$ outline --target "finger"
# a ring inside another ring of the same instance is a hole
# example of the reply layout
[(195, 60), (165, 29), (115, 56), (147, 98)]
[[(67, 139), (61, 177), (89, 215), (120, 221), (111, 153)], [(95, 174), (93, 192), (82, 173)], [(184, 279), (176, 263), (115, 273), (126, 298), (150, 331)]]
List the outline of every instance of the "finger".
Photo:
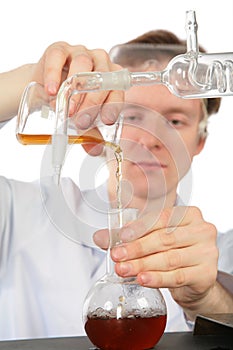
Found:
[(109, 245), (109, 231), (107, 229), (103, 229), (95, 232), (93, 236), (93, 239), (96, 245), (103, 249), (107, 249)]
[(186, 226), (190, 224), (190, 223), (195, 224), (197, 224), (203, 222), (203, 217), (201, 212), (199, 208), (195, 207), (178, 206), (176, 207), (174, 206), (170, 211), (170, 217), (168, 212), (167, 220), (168, 219), (167, 225), (168, 229), (167, 231), (168, 233), (172, 231), (174, 229), (179, 226)]
[[(64, 79), (79, 73), (95, 71), (103, 72), (116, 70), (119, 66), (112, 63), (111, 62), (107, 53), (103, 50), (94, 50), (90, 51), (81, 45), (77, 46), (72, 46), (64, 42), (59, 42), (50, 46), (46, 51), (41, 63), (43, 67), (43, 84), (44, 82), (46, 92), (51, 95), (56, 95), (59, 87)], [(105, 91), (100, 89), (100, 91), (93, 93), (92, 92), (85, 94), (74, 89), (74, 95), (71, 97), (69, 105), (69, 115), (74, 115), (75, 111), (85, 111), (77, 117), (77, 127), (82, 129), (90, 126), (97, 116), (102, 104), (106, 102), (114, 102), (123, 100), (123, 93), (118, 91), (118, 92)], [(117, 106), (112, 106), (110, 114), (109, 109), (103, 110), (103, 122), (109, 124), (114, 123), (118, 117), (119, 109)], [(89, 110), (94, 106), (99, 106), (99, 110), (95, 109)], [(81, 78), (85, 81), (85, 75)]]
[[(114, 91), (110, 91), (105, 100), (105, 102), (102, 107), (101, 112), (102, 121), (106, 124), (111, 124), (115, 123), (121, 112), (123, 107), (124, 98), (125, 96), (124, 91), (116, 90), (112, 90)], [(117, 71), (121, 69), (122, 69), (122, 67), (118, 65), (110, 63), (110, 70), (113, 71)]]
[(97, 127), (95, 127), (93, 128), (88, 130), (83, 133), (80, 136), (82, 146), (87, 153), (92, 156), (97, 156), (101, 154), (104, 148), (104, 140), (101, 133)]
[(107, 91), (101, 90), (98, 92), (90, 92), (84, 95), (82, 102), (80, 104), (80, 97), (76, 98), (76, 101), (72, 96), (72, 100), (75, 101), (76, 108), (78, 111), (76, 118), (76, 124), (78, 128), (82, 129), (90, 127), (94, 122), (98, 115), (100, 114), (102, 122), (105, 124), (110, 125), (116, 122), (121, 112), (123, 103), (124, 95), (124, 91)]
[(121, 66), (118, 65), (111, 62), (109, 55), (105, 50), (101, 49), (97, 49), (93, 50), (90, 50), (89, 53), (92, 57), (94, 65), (94, 70), (98, 72), (105, 72), (117, 70), (122, 69)]
[[(65, 42), (59, 42), (52, 45), (47, 49), (45, 54), (43, 58), (44, 70), (44, 84), (49, 94), (53, 94), (57, 93), (59, 87), (64, 79), (77, 73), (78, 72), (88, 72), (93, 70), (94, 64), (91, 55), (89, 55), (88, 51), (83, 45), (72, 46)], [(58, 87), (55, 92), (54, 86)]]
[[(216, 265), (218, 257), (218, 251), (216, 245), (212, 244), (205, 244), (199, 243), (199, 244), (181, 249), (173, 249), (162, 252), (142, 257), (138, 259), (125, 260), (125, 261), (118, 263), (117, 270), (120, 275), (125, 277), (132, 276), (136, 275), (141, 272), (156, 270), (157, 271), (169, 271), (176, 270), (180, 268), (195, 266), (205, 264), (206, 256), (210, 257), (209, 260), (209, 265), (214, 264)], [(117, 261), (114, 257), (114, 253), (112, 252), (113, 260)]]
[(140, 238), (130, 242), (124, 243), (118, 246), (113, 248), (112, 253), (114, 261), (123, 261), (135, 259), (157, 253), (167, 251), (173, 249), (182, 249), (189, 247), (194, 246), (199, 255), (200, 253), (200, 248), (196, 248), (199, 246), (204, 250), (206, 246), (212, 249), (216, 249), (216, 239), (217, 231), (214, 225), (203, 221), (199, 224), (184, 226), (175, 229), (168, 234), (166, 229), (156, 230)]
[(66, 63), (67, 59), (67, 51), (65, 50), (65, 46), (70, 47), (70, 45), (66, 43), (60, 42), (59, 42), (50, 46), (46, 51), (44, 55), (44, 57), (42, 57), (42, 64), (44, 65), (43, 70), (43, 76), (44, 84), (45, 88), (48, 93), (49, 94), (53, 95), (57, 94), (58, 89), (62, 81), (62, 73)]
[(186, 249), (182, 251), (180, 248), (176, 250), (171, 250), (161, 253), (151, 255), (138, 259), (130, 260), (126, 260), (117, 264), (117, 269), (118, 273), (122, 276), (132, 276), (144, 271), (156, 270), (157, 271), (168, 271), (180, 268), (184, 266), (190, 266), (194, 265), (198, 263), (197, 259), (190, 259), (190, 255), (186, 254), (192, 254), (192, 249)]
[[(92, 92), (85, 94), (85, 98), (83, 100), (81, 105), (79, 105), (79, 111), (85, 110), (84, 116), (89, 109), (90, 121), (90, 125), (96, 117), (98, 113), (93, 113), (94, 111), (93, 106), (99, 106), (99, 110), (103, 104), (102, 112), (101, 110), (102, 121), (107, 124), (112, 124), (116, 121), (118, 117), (122, 107), (121, 103), (123, 102), (124, 98), (124, 91), (111, 91), (101, 90), (101, 86), (100, 89), (92, 94)], [(88, 51), (92, 58), (93, 64), (93, 70), (97, 72), (110, 72), (122, 69), (119, 65), (114, 64), (110, 61), (109, 56), (105, 50), (96, 50)], [(77, 123), (79, 127), (82, 127), (82, 115), (79, 114), (79, 118), (77, 118)]]
[(124, 97), (124, 92), (122, 91), (111, 91), (108, 95), (101, 109), (101, 118), (104, 124), (110, 125), (116, 122), (122, 110)]
[[(69, 111), (70, 115), (74, 115), (74, 113), (78, 111), (78, 107), (82, 105), (85, 99), (85, 94), (81, 92), (82, 88), (80, 88), (81, 84), (85, 83), (85, 74), (83, 73), (88, 73), (94, 71), (94, 63), (91, 55), (89, 55), (88, 51), (85, 47), (80, 45), (81, 46), (74, 47), (71, 55), (68, 62), (66, 63), (68, 71), (67, 78), (74, 77), (72, 81), (69, 81), (72, 91), (72, 95), (69, 102)], [(75, 76), (80, 75), (80, 86), (75, 86), (79, 83), (79, 79)]]
[(184, 268), (166, 272), (161, 272), (149, 271), (138, 274), (137, 279), (138, 283), (144, 286), (154, 288), (175, 288), (188, 287), (192, 288), (195, 293), (202, 293), (216, 280), (217, 272), (217, 268), (211, 268), (207, 262), (205, 265), (189, 267)]
[(69, 65), (68, 76), (71, 76), (80, 72), (90, 72), (94, 70), (94, 64), (92, 56), (90, 55), (88, 51), (85, 47), (80, 45), (72, 52), (72, 55), (70, 59), (71, 61)]
[[(81, 45), (73, 46), (68, 45), (63, 51), (65, 55), (66, 59), (64, 68), (67, 72), (66, 77), (63, 77), (63, 80), (73, 76), (74, 78), (68, 82), (71, 86), (73, 94), (69, 102), (69, 114), (72, 115), (78, 110), (77, 106), (81, 106), (85, 99), (85, 95), (79, 92), (78, 86), (76, 89), (75, 83), (78, 82), (78, 78), (75, 78), (76, 75), (79, 74), (91, 72), (94, 70), (94, 63), (93, 58), (89, 51), (86, 47)], [(85, 79), (85, 75), (80, 77), (83, 82)]]
[(120, 233), (120, 237), (123, 242), (128, 242), (144, 236), (149, 233), (161, 229), (166, 229), (166, 232), (170, 234), (177, 226), (183, 226), (187, 225), (191, 223), (198, 223), (203, 221), (201, 213), (199, 209), (194, 207), (186, 207), (178, 206), (180, 207), (167, 208), (163, 210), (159, 213), (147, 213), (137, 220), (122, 228)]
[[(92, 72), (90, 71), (102, 72), (111, 71), (111, 65), (108, 54), (103, 50), (88, 50), (83, 47), (82, 50), (82, 54), (76, 55), (76, 58), (72, 60), (71, 64), (71, 68), (68, 74), (76, 74), (82, 72)], [(90, 124), (91, 124), (96, 116), (95, 110), (97, 111), (97, 109), (92, 109), (93, 106), (101, 106), (108, 96), (109, 92), (107, 91), (100, 90), (96, 92), (91, 92), (91, 86), (90, 88), (90, 92), (84, 95), (81, 104), (77, 104), (79, 108), (78, 107), (78, 111), (85, 110), (84, 117), (86, 120), (87, 110), (89, 110)], [(82, 128), (82, 114), (79, 113), (76, 123), (77, 122), (78, 127)], [(73, 101), (79, 102), (80, 98), (77, 96), (72, 97)], [(83, 83), (85, 86), (85, 74), (82, 78)], [(96, 88), (93, 84), (93, 89)], [(87, 77), (88, 80), (88, 74)]]

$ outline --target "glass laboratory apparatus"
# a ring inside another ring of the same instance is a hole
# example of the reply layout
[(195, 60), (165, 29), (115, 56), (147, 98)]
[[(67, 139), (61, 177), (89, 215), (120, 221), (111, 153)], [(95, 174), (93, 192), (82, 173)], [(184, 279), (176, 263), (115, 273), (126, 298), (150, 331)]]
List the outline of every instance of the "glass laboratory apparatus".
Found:
[(157, 289), (148, 288), (138, 285), (135, 278), (122, 278), (117, 275), (114, 270), (114, 263), (110, 256), (111, 248), (120, 243), (119, 234), (120, 227), (137, 218), (137, 209), (133, 208), (126, 208), (124, 209), (114, 209), (109, 212), (109, 220), (110, 242), (107, 257), (107, 272), (91, 289), (88, 294), (84, 303), (83, 316), (85, 330), (92, 343), (99, 348), (105, 350), (139, 350), (152, 348), (159, 340), (163, 334), (166, 324), (167, 313), (164, 299), (160, 291)]
[[(203, 98), (220, 97), (233, 95), (233, 53), (214, 53), (208, 54), (199, 52), (197, 36), (197, 25), (195, 11), (187, 11), (186, 16), (187, 46), (187, 52), (182, 54), (178, 54), (169, 61), (166, 67), (159, 71), (145, 70), (141, 72), (125, 69), (113, 72), (96, 72), (78, 73), (64, 81), (60, 88), (55, 101), (48, 99), (44, 105), (42, 101), (46, 97), (40, 88), (39, 98), (33, 99), (31, 93), (35, 87), (35, 83), (31, 83), (23, 96), (18, 115), (17, 130), (17, 137), (20, 142), (24, 144), (46, 144), (48, 140), (52, 142), (54, 175), (55, 180), (58, 184), (60, 175), (65, 156), (68, 143), (84, 143), (86, 137), (88, 142), (101, 143), (104, 138), (91, 134), (91, 139), (88, 138), (88, 132), (84, 138), (78, 133), (78, 138), (76, 126), (69, 117), (69, 108), (70, 98), (76, 94), (94, 93), (103, 90), (127, 90), (133, 86), (147, 86), (159, 84), (164, 85), (176, 96), (184, 98)], [(55, 113), (52, 130), (48, 134), (44, 133), (41, 135), (38, 130), (34, 131), (33, 137), (27, 130), (30, 119), (30, 104), (34, 104), (37, 111), (39, 103), (41, 111), (41, 116), (40, 120), (50, 120), (53, 113)], [(123, 64), (121, 60), (124, 55), (124, 49), (127, 57), (133, 52), (131, 51), (132, 45), (119, 45), (110, 52), (111, 57), (116, 63)], [(55, 112), (51, 113), (51, 105), (54, 110), (54, 103), (56, 106)], [(73, 130), (74, 136), (69, 135), (69, 130)]]
[[(118, 45), (112, 48), (110, 52), (111, 59), (116, 63), (126, 67), (130, 66), (129, 81), (129, 86), (163, 84), (175, 95), (184, 98), (203, 98), (220, 97), (233, 95), (233, 52), (223, 53), (204, 53), (199, 51), (197, 32), (198, 24), (197, 26), (196, 16), (194, 11), (186, 11), (187, 48), (177, 45), (142, 44), (134, 43)], [(153, 67), (159, 67), (159, 61), (169, 57), (173, 59), (168, 60), (166, 68), (162, 67), (161, 71), (153, 71)], [(148, 64), (148, 71), (140, 72), (136, 71), (142, 62)], [(151, 59), (151, 51), (154, 50), (154, 60)], [(149, 59), (146, 61), (147, 52), (149, 52)], [(174, 54), (177, 49), (177, 55)]]
[[(105, 146), (112, 148), (117, 153), (119, 140), (121, 132), (122, 122), (122, 118), (121, 114), (113, 125), (107, 125), (103, 123), (99, 111), (99, 105), (88, 109), (85, 113), (96, 116), (92, 123), (87, 127), (80, 128), (77, 124), (76, 119), (78, 116), (78, 111), (71, 117), (69, 114), (69, 109), (70, 99), (74, 93), (78, 93), (76, 87), (73, 83), (73, 77), (69, 81), (65, 81), (57, 96), (52, 96), (47, 95), (43, 85), (32, 81), (26, 88), (23, 94), (20, 105), (17, 117), (16, 130), (16, 136), (18, 141), (24, 145), (43, 145), (52, 144), (52, 163), (54, 171), (54, 177), (55, 183), (59, 184), (60, 175), (62, 167), (66, 154), (68, 144), (82, 144), (86, 151), (92, 155), (97, 155), (101, 153)], [(77, 77), (74, 82), (77, 83)]]

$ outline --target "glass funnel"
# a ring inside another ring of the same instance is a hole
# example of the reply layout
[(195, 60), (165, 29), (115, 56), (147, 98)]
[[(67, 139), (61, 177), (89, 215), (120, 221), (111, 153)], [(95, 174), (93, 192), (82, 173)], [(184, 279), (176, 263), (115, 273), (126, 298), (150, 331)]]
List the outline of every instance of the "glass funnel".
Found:
[(124, 209), (115, 209), (109, 212), (109, 219), (110, 241), (107, 257), (107, 272), (91, 289), (88, 294), (84, 303), (83, 313), (83, 317), (85, 328), (87, 335), (94, 345), (101, 349), (116, 350), (124, 349), (125, 350), (129, 349), (139, 350), (152, 348), (159, 340), (164, 332), (166, 324), (166, 305), (161, 292), (157, 289), (148, 288), (141, 286), (136, 282), (136, 278), (123, 278), (118, 276), (114, 270), (114, 264), (110, 256), (111, 248), (120, 243), (119, 236), (119, 232), (120, 228), (131, 221), (136, 219), (137, 215), (137, 209), (130, 208)]

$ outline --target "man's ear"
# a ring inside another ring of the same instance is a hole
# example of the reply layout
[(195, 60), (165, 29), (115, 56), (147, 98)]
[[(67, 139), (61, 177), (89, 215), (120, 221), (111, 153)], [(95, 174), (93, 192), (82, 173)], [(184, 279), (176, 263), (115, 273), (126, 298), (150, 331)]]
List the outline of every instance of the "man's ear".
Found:
[(203, 149), (205, 145), (206, 141), (206, 137), (201, 136), (200, 138), (199, 136), (199, 138), (196, 149), (195, 155), (198, 155)]

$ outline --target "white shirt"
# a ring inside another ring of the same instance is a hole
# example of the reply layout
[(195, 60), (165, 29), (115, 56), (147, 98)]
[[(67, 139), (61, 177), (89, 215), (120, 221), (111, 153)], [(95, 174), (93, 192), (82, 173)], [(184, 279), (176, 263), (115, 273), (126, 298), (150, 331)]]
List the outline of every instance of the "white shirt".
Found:
[(233, 275), (233, 230), (231, 230), (224, 233), (219, 234), (218, 237), (217, 243), (219, 248), (219, 269), (223, 271), (232, 275)]
[[(57, 191), (50, 178), (44, 179), (40, 182), (25, 183), (0, 177), (0, 339), (10, 339), (84, 335), (82, 316), (82, 309), (85, 296), (95, 281), (105, 274), (105, 253), (96, 247), (89, 247), (92, 243), (92, 235), (97, 229), (107, 227), (107, 195), (105, 187), (101, 186), (100, 190), (81, 192), (71, 180), (62, 178), (62, 191)], [(189, 330), (181, 308), (173, 301), (168, 290), (162, 290), (167, 305), (168, 317), (166, 331), (184, 331)], [(81, 243), (75, 243), (78, 239)]]

